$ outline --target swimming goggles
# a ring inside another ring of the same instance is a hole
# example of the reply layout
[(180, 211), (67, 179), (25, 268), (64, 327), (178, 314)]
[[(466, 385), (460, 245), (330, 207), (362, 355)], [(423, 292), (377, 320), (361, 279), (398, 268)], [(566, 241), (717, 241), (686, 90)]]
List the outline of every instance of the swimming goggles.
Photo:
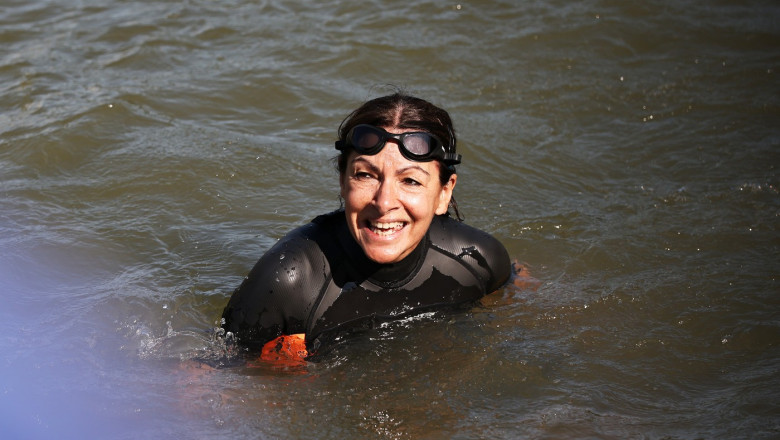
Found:
[(393, 134), (372, 125), (361, 124), (352, 128), (348, 133), (344, 141), (336, 141), (335, 146), (337, 150), (342, 151), (347, 147), (351, 147), (360, 154), (367, 155), (374, 155), (380, 152), (390, 138), (398, 140), (399, 150), (404, 157), (412, 161), (425, 162), (438, 159), (448, 166), (459, 164), (462, 156), (453, 152), (447, 152), (439, 139), (430, 133), (424, 132), (410, 132), (399, 134)]

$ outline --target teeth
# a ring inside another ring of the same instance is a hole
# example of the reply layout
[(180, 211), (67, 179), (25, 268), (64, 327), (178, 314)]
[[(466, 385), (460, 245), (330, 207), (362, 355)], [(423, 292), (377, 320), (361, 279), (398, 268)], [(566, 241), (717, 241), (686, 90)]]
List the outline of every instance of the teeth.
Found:
[(403, 222), (396, 222), (382, 223), (378, 222), (371, 224), (371, 228), (373, 232), (379, 235), (390, 235), (403, 227)]

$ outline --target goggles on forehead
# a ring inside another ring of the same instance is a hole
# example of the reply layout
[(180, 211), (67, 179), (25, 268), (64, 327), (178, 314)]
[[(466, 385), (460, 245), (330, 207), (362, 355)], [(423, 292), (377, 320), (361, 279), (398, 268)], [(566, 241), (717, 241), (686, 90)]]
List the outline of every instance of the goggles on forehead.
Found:
[(372, 125), (361, 124), (352, 128), (348, 133), (344, 141), (336, 141), (335, 145), (337, 150), (342, 151), (347, 147), (351, 147), (360, 154), (367, 155), (374, 155), (382, 150), (390, 138), (397, 140), (401, 154), (406, 158), (413, 161), (423, 162), (438, 160), (449, 166), (460, 164), (462, 155), (451, 152), (447, 152), (439, 139), (430, 133), (424, 132), (410, 132), (399, 134), (393, 134)]

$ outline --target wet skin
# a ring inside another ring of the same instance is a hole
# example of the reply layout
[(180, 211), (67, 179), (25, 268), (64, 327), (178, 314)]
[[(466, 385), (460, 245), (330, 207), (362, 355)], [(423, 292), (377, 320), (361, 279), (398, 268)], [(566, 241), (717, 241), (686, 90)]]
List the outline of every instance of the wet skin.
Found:
[[(340, 180), (341, 194), (345, 202), (345, 211), (349, 230), (368, 258), (378, 263), (394, 263), (401, 260), (414, 250), (424, 236), (430, 225), (434, 215), (446, 213), (458, 175), (452, 175), (446, 184), (442, 185), (439, 179), (439, 163), (435, 161), (425, 162), (410, 161), (401, 154), (396, 140), (391, 139), (377, 155), (360, 155), (353, 151), (349, 156), (346, 171)], [(390, 133), (399, 134), (410, 131), (391, 127), (381, 127)]]

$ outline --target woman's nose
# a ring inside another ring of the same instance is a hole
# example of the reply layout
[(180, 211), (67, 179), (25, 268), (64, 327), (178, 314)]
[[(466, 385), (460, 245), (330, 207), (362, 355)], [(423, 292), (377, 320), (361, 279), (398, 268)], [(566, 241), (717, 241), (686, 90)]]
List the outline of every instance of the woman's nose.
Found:
[(383, 214), (390, 211), (398, 206), (398, 195), (396, 186), (390, 181), (386, 179), (382, 181), (376, 190), (374, 202), (377, 207), (379, 212)]

